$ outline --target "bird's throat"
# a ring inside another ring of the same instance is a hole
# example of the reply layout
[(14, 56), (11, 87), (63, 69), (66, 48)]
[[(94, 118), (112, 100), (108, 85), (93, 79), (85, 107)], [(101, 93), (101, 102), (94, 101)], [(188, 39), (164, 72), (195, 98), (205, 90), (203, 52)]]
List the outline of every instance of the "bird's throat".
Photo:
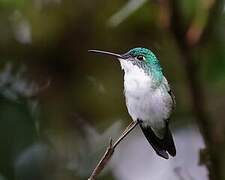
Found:
[[(162, 80), (163, 75), (161, 69), (160, 70), (156, 69), (153, 68), (155, 67), (149, 67), (146, 65), (141, 65), (135, 64), (130, 61), (122, 60), (120, 60), (121, 67), (124, 71), (126, 77), (127, 77), (131, 77), (127, 79), (135, 79), (141, 83), (148, 83), (145, 81), (151, 81), (153, 86), (155, 86), (160, 85), (160, 84)], [(126, 81), (127, 78), (125, 78)]]

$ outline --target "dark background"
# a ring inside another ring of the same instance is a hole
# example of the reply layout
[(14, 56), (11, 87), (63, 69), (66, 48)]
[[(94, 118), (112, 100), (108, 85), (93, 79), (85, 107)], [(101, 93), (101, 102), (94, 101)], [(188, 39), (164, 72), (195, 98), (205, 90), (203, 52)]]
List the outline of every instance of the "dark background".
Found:
[[(123, 74), (118, 62), (114, 59), (87, 53), (88, 49), (100, 49), (119, 53), (123, 53), (134, 47), (146, 47), (151, 49), (159, 59), (176, 97), (177, 107), (171, 119), (171, 125), (175, 135), (175, 141), (178, 148), (176, 163), (172, 160), (164, 161), (157, 157), (149, 147), (142, 134), (137, 130), (132, 137), (128, 137), (126, 144), (122, 144), (121, 149), (137, 154), (135, 166), (141, 167), (145, 161), (138, 161), (138, 156), (143, 152), (135, 153), (138, 146), (129, 149), (129, 143), (137, 137), (143, 141), (142, 145), (146, 146), (146, 157), (153, 156), (154, 160), (163, 164), (173, 163), (178, 166), (171, 169), (166, 166), (162, 176), (158, 177), (152, 174), (157, 172), (151, 167), (146, 171), (153, 172), (140, 178), (138, 174), (138, 169), (131, 171), (127, 164), (123, 165), (117, 158), (113, 159), (111, 164), (99, 179), (150, 179), (165, 179), (170, 172), (174, 172), (173, 179), (190, 179), (189, 174), (193, 175), (193, 179), (225, 179), (223, 168), (225, 160), (225, 125), (224, 121), (225, 113), (225, 13), (223, 0), (151, 0), (116, 0), (112, 1), (90, 0), (0, 0), (0, 7), (0, 176), (0, 180), (53, 179), (58, 180), (87, 179), (108, 143), (110, 137), (117, 138), (122, 130), (131, 120), (127, 112), (123, 95)], [(183, 158), (191, 159), (195, 157), (189, 170), (184, 173), (179, 170), (186, 167), (177, 162), (182, 162)], [(129, 160), (133, 155), (126, 157), (117, 150), (115, 154)], [(205, 166), (205, 170), (202, 174), (198, 169)], [(202, 145), (206, 143), (206, 149), (200, 151)], [(123, 168), (120, 173), (117, 168), (120, 164)], [(186, 152), (180, 150), (185, 147), (190, 149)], [(122, 171), (127, 172), (127, 176), (121, 175)], [(194, 148), (197, 150), (189, 154)]]

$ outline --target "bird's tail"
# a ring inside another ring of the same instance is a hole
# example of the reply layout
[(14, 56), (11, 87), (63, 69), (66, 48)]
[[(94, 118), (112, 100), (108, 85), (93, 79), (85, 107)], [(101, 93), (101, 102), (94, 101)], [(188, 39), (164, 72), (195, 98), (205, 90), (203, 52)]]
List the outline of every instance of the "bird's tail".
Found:
[(169, 158), (168, 153), (172, 156), (175, 156), (176, 154), (176, 150), (173, 138), (167, 123), (166, 126), (166, 131), (163, 139), (158, 138), (153, 131), (150, 126), (148, 127), (146, 127), (141, 124), (140, 125), (141, 128), (144, 134), (148, 141), (151, 145), (158, 155), (166, 159), (168, 159)]

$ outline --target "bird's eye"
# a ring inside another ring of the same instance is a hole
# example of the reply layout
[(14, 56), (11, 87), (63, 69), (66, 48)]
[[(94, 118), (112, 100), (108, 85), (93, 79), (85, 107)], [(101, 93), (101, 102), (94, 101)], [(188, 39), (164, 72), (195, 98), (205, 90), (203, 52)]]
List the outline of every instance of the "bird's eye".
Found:
[(139, 54), (136, 58), (141, 61), (145, 60), (144, 59), (144, 56), (140, 55)]

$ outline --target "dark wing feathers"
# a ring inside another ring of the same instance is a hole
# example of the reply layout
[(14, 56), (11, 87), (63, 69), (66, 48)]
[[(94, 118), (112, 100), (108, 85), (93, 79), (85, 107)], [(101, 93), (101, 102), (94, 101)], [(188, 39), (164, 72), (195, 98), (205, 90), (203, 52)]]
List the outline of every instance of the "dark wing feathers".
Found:
[(162, 157), (166, 159), (168, 159), (169, 158), (168, 153), (172, 156), (174, 156), (176, 155), (176, 151), (174, 143), (173, 138), (170, 131), (168, 126), (168, 122), (166, 122), (166, 131), (163, 139), (159, 139), (155, 134), (149, 125), (149, 127), (146, 127), (141, 124), (140, 125), (141, 128), (144, 134), (148, 141), (151, 145), (157, 154)]
[[(164, 121), (166, 122), (164, 138), (162, 139), (158, 138), (153, 131), (150, 126), (147, 127), (140, 123), (140, 126), (144, 134), (148, 141), (151, 145), (157, 154), (162, 157), (166, 159), (170, 158), (169, 157), (168, 152), (171, 156), (175, 156), (176, 154), (176, 150), (174, 142), (172, 135), (168, 126), (168, 119)], [(174, 94), (172, 92), (168, 83), (168, 82), (164, 76), (163, 81), (164, 87), (165, 87), (172, 100), (172, 107), (170, 107), (174, 110), (176, 105), (175, 98)]]
[(176, 106), (175, 96), (174, 95), (167, 80), (164, 76), (163, 80), (164, 82), (163, 83), (165, 88), (170, 96), (172, 100), (172, 109), (174, 110)]
[(173, 104), (172, 105), (172, 109), (174, 110), (176, 106), (176, 104), (175, 97), (171, 89), (170, 90), (169, 88), (168, 93), (170, 96), (172, 100)]

